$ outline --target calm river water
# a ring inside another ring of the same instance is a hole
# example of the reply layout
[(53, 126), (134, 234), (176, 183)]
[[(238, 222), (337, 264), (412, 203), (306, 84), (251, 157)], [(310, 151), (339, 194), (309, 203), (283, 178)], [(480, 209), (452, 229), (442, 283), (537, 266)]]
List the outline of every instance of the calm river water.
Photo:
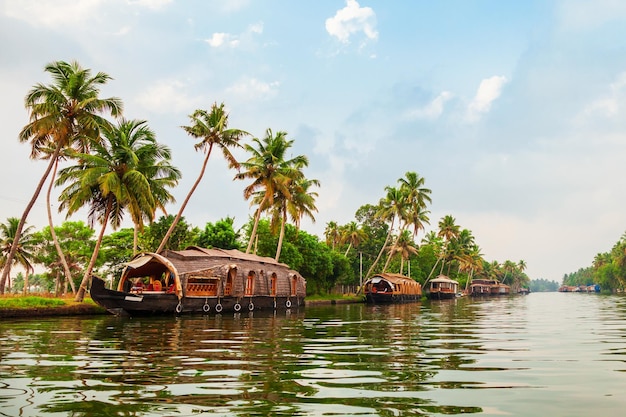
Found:
[(526, 296), (478, 300), (466, 298), (448, 301), (384, 306), (353, 305), (309, 306), (302, 310), (263, 316), (246, 314), (123, 319), (110, 316), (7, 320), (0, 323), (0, 416), (426, 416), (471, 414), (485, 416), (624, 416), (626, 405), (626, 297), (567, 293), (539, 293)]

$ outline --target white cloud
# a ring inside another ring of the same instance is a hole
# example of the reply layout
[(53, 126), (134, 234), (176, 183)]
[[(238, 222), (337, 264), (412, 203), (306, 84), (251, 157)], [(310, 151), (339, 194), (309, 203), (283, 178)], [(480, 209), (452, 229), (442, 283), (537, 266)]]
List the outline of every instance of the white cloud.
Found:
[(507, 80), (505, 76), (494, 76), (482, 80), (475, 96), (468, 107), (468, 121), (475, 121), (479, 118), (481, 114), (487, 113), (490, 109), (491, 105), (501, 94), (502, 89)]
[(227, 33), (219, 32), (213, 33), (210, 39), (206, 39), (206, 41), (210, 46), (215, 48), (226, 47), (234, 48), (239, 47), (242, 41), (250, 41), (253, 35), (258, 35), (263, 33), (263, 22), (252, 24), (244, 32), (239, 35), (235, 35)]
[(425, 119), (432, 120), (436, 119), (441, 116), (443, 112), (445, 103), (453, 97), (453, 94), (445, 90), (429, 103), (427, 105), (409, 110), (404, 117), (411, 120), (416, 119)]
[(597, 115), (608, 118), (612, 118), (619, 115), (621, 109), (626, 99), (626, 72), (619, 74), (616, 80), (610, 84), (608, 93), (592, 101), (583, 111), (583, 116), (587, 117)]
[(272, 98), (277, 94), (277, 90), (280, 84), (279, 82), (272, 82), (268, 83), (260, 81), (254, 78), (245, 78), (226, 90), (230, 92), (247, 99), (255, 100)]
[(331, 36), (335, 37), (341, 42), (345, 44), (349, 43), (351, 35), (361, 32), (369, 39), (374, 40), (378, 39), (378, 33), (375, 28), (376, 26), (376, 16), (373, 10), (369, 7), (360, 7), (359, 3), (355, 0), (346, 0), (346, 7), (337, 11), (334, 17), (326, 19), (325, 27), (327, 31)]
[(161, 9), (172, 2), (172, 0), (127, 0), (129, 4), (133, 5), (136, 4), (140, 6), (148, 8), (152, 10), (157, 10)]
[(258, 22), (260, 23), (252, 24), (248, 27), (248, 33), (262, 34), (263, 32), (264, 26), (262, 22)]
[(185, 88), (185, 84), (175, 79), (170, 81), (162, 81), (158, 82), (138, 97), (136, 101), (143, 107), (150, 111), (157, 113), (168, 113), (187, 112), (201, 103), (202, 101), (200, 97), (193, 98), (189, 96), (184, 92)]
[(235, 47), (239, 46), (239, 40), (233, 38), (233, 36), (227, 33), (223, 33), (214, 33), (211, 38), (207, 39), (206, 42), (212, 47), (216, 48), (224, 46)]
[(8, 1), (4, 3), (4, 11), (6, 15), (12, 18), (24, 21), (34, 26), (40, 26), (53, 27), (65, 25), (84, 25), (85, 21), (97, 15), (97, 10), (101, 5), (105, 3), (104, 0), (84, 0), (80, 1), (72, 0), (58, 0), (54, 1), (40, 0), (32, 0), (28, 1)]

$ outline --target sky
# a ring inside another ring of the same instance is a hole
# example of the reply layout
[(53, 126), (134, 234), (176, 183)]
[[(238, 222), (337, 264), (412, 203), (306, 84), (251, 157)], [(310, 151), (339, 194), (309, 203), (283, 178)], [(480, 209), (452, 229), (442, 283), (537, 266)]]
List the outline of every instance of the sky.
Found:
[[(160, 142), (172, 148), (173, 164), (181, 169), (183, 178), (172, 194), (181, 203), (200, 171), (203, 156), (194, 150), (194, 140), (181, 129), (195, 109), (209, 109), (213, 103), (226, 103), (230, 125), (263, 139), (267, 130), (284, 131), (294, 142), (291, 154), (309, 157), (306, 177), (319, 180), (316, 221), (303, 221), (303, 229), (322, 238), (327, 222), (349, 223), (360, 206), (375, 203), (409, 171), (417, 172), (431, 191), (430, 224), (423, 233), (436, 229), (440, 218), (451, 214), (459, 226), (471, 231), (486, 261), (525, 261), (529, 278), (562, 281), (563, 275), (591, 265), (596, 254), (609, 251), (626, 230), (626, 4), (619, 0), (557, 1), (443, 0), (439, 1), (335, 0), (303, 1), (281, 0), (0, 0), (0, 221), (21, 215), (45, 169), (46, 162), (29, 159), (30, 147), (16, 138), (28, 119), (23, 98), (35, 84), (52, 82), (44, 67), (54, 61), (77, 61), (84, 67), (114, 77), (102, 88), (101, 97), (121, 97), (126, 119), (147, 120)], [(243, 197), (244, 181), (237, 181), (219, 153), (212, 154), (204, 179), (183, 214), (188, 222), (199, 227), (231, 215), (239, 228), (255, 211)], [(38, 230), (46, 225), (45, 195), (40, 196), (27, 221)], [(55, 225), (66, 219), (55, 204)], [(167, 207), (170, 214), (179, 210), (177, 203)], [(68, 220), (87, 220), (82, 212)], [(247, 159), (245, 152), (236, 151), (238, 159)]]

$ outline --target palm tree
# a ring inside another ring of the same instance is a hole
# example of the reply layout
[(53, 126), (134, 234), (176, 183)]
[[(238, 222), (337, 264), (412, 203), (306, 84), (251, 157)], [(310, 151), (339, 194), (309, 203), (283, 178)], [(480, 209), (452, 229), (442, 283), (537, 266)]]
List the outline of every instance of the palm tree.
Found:
[[(26, 293), (29, 285), (28, 280), (29, 274), (34, 270), (31, 261), (33, 257), (31, 252), (33, 248), (32, 236), (31, 232), (34, 227), (30, 226), (23, 230), (19, 238), (15, 255), (12, 262), (20, 265), (25, 269), (24, 288), (23, 292)], [(8, 256), (13, 246), (16, 239), (18, 226), (20, 222), (18, 218), (12, 217), (7, 219), (7, 223), (0, 223), (0, 251), (1, 249), (0, 266), (10, 269), (13, 265), (8, 263)]]
[(60, 265), (62, 266), (65, 278), (65, 282), (70, 284), (72, 292), (72, 294), (76, 295), (76, 289), (72, 277), (70, 268), (57, 237), (53, 222), (51, 202), (51, 194), (61, 156), (60, 154), (56, 162), (55, 162), (46, 195), (46, 206), (49, 226), (53, 243), (59, 258)]
[(315, 179), (310, 180), (300, 176), (299, 178), (291, 182), (289, 188), (290, 198), (283, 196), (274, 202), (280, 202), (279, 210), (282, 214), (280, 219), (281, 227), (275, 259), (278, 262), (280, 255), (284, 238), (285, 226), (287, 219), (287, 213), (293, 221), (297, 232), (300, 228), (300, 222), (303, 216), (308, 216), (314, 223), (315, 219), (313, 213), (318, 211), (315, 205), (315, 199), (318, 195), (317, 193), (309, 190), (312, 186), (319, 186), (319, 181)]
[(195, 144), (195, 150), (200, 150), (206, 153), (200, 172), (197, 178), (182, 204), (177, 214), (165, 235), (158, 248), (157, 253), (162, 251), (165, 247), (172, 233), (176, 227), (189, 201), (202, 179), (213, 147), (216, 146), (221, 149), (223, 155), (227, 161), (230, 168), (239, 168), (239, 164), (231, 153), (230, 148), (242, 146), (239, 142), (243, 137), (249, 135), (247, 132), (237, 129), (228, 129), (228, 113), (226, 112), (224, 102), (219, 105), (215, 102), (209, 111), (199, 109), (195, 111), (189, 116), (191, 123), (189, 126), (181, 126), (191, 137), (201, 140)]
[(504, 283), (509, 273), (513, 274), (514, 271), (516, 267), (515, 263), (509, 260), (506, 260), (503, 265), (504, 272), (504, 276), (502, 280), (502, 283)]
[(257, 231), (258, 225), (262, 212), (273, 207), (276, 196), (281, 196), (287, 199), (291, 198), (290, 186), (292, 182), (297, 181), (303, 176), (301, 168), (308, 166), (308, 158), (302, 154), (291, 159), (285, 159), (288, 149), (292, 146), (294, 141), (286, 139), (287, 132), (279, 131), (274, 135), (271, 129), (267, 129), (265, 137), (261, 140), (253, 137), (253, 146), (247, 143), (244, 148), (253, 155), (240, 165), (246, 170), (237, 174), (234, 179), (252, 179), (252, 183), (244, 188), (244, 198), (249, 199), (261, 192), (261, 198), (252, 199), (253, 204), (258, 204), (254, 219), (253, 227), (248, 242), (246, 253), (250, 253)]
[(99, 114), (108, 113), (114, 116), (120, 115), (122, 111), (122, 101), (117, 98), (99, 99), (99, 88), (112, 78), (101, 71), (92, 78), (90, 70), (84, 69), (76, 62), (68, 63), (61, 60), (47, 65), (44, 70), (52, 75), (54, 83), (49, 85), (38, 84), (26, 95), (25, 104), (30, 113), (30, 121), (21, 131), (19, 137), (20, 142), (30, 142), (32, 149), (30, 158), (39, 158), (42, 149), (53, 147), (53, 151), (49, 158), (49, 163), (23, 213), (16, 230), (16, 238), (7, 256), (7, 262), (0, 278), (0, 293), (4, 293), (4, 288), (25, 222), (62, 150), (75, 146), (82, 150), (88, 149), (90, 142), (98, 140), (101, 126), (108, 124)]
[(326, 244), (332, 248), (334, 251), (336, 246), (341, 240), (341, 233), (340, 228), (335, 221), (329, 221), (326, 225), (325, 232), (324, 230), (324, 235), (326, 239)]
[(146, 121), (132, 120), (134, 121), (123, 121), (119, 126), (119, 133), (127, 138), (131, 144), (141, 142), (152, 143), (152, 146), (141, 146), (137, 148), (136, 159), (138, 163), (137, 170), (143, 174), (148, 181), (150, 190), (154, 201), (154, 209), (146, 213), (141, 211), (140, 207), (136, 205), (129, 206), (129, 212), (134, 222), (133, 251), (134, 255), (138, 250), (138, 232), (143, 231), (144, 219), (150, 223), (154, 220), (156, 209), (160, 210), (166, 215), (165, 205), (176, 201), (169, 190), (178, 184), (181, 174), (179, 169), (171, 165), (171, 150), (167, 146), (157, 143), (154, 132), (147, 126)]
[(358, 247), (360, 243), (364, 241), (367, 236), (363, 229), (359, 227), (355, 221), (352, 221), (347, 224), (341, 228), (341, 239), (343, 243), (347, 242), (348, 246), (344, 254), (347, 258), (349, 252), (352, 247)]
[(448, 250), (450, 245), (453, 240), (458, 238), (460, 231), (460, 227), (456, 223), (455, 218), (450, 215), (445, 215), (440, 221), (438, 225), (439, 229), (438, 236), (444, 239), (444, 246), (443, 250), (442, 259), (441, 271), (443, 271), (444, 264), (449, 255)]
[(404, 262), (409, 260), (411, 255), (415, 255), (419, 252), (411, 235), (407, 230), (403, 230), (398, 236), (396, 240), (390, 249), (390, 258), (399, 253), (401, 256), (400, 274), (404, 274), (403, 273)]
[[(429, 223), (428, 212), (426, 208), (427, 203), (431, 202), (430, 194), (431, 190), (424, 187), (425, 179), (414, 172), (407, 172), (404, 177), (398, 180), (400, 192), (404, 195), (406, 209), (400, 218), (401, 226), (400, 225), (399, 237), (409, 226), (413, 226), (413, 237), (415, 237), (419, 231), (424, 229), (424, 225)], [(392, 254), (396, 252), (395, 247), (390, 253), (383, 269), (384, 271), (388, 267)], [(400, 242), (400, 239), (396, 239), (394, 244)]]
[(98, 220), (102, 225), (93, 254), (86, 269), (75, 300), (82, 301), (98, 256), (100, 246), (108, 223), (115, 229), (120, 226), (125, 210), (129, 211), (134, 222), (138, 222), (144, 215), (152, 219), (157, 208), (146, 172), (140, 171), (146, 168), (140, 159), (142, 155), (154, 155), (159, 147), (154, 140), (154, 136), (144, 129), (144, 122), (122, 120), (118, 126), (112, 126), (104, 130), (104, 137), (102, 143), (93, 143), (92, 154), (78, 153), (74, 156), (79, 160), (77, 165), (68, 167), (60, 171), (57, 185), (69, 184), (62, 192), (59, 199), (61, 203), (60, 210), (66, 209), (68, 218), (85, 205), (89, 205), (89, 215), (92, 220)]
[(393, 230), (396, 219), (401, 219), (405, 217), (407, 208), (405, 195), (399, 188), (387, 186), (385, 188), (387, 195), (379, 201), (379, 207), (377, 213), (377, 217), (381, 218), (384, 221), (390, 221), (390, 226), (384, 243), (377, 257), (368, 270), (366, 277), (369, 277), (380, 259), (380, 258), (387, 247)]

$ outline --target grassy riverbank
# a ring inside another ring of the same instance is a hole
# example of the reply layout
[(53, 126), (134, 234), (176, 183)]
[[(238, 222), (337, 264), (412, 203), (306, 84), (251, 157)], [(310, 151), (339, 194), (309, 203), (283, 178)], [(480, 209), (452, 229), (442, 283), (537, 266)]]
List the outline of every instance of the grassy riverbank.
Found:
[(0, 297), (0, 318), (13, 317), (27, 317), (50, 316), (75, 315), (102, 314), (106, 312), (104, 309), (96, 305), (90, 298), (86, 298), (83, 302), (78, 303), (71, 298), (65, 298), (38, 296), (13, 296), (9, 295)]
[[(76, 302), (71, 298), (62, 298), (50, 296), (32, 296), (6, 295), (0, 297), (0, 318), (21, 317), (62, 316), (102, 314), (108, 314), (106, 310), (97, 305), (88, 297), (82, 302)], [(306, 297), (305, 302), (308, 305), (357, 303), (363, 302), (363, 296), (334, 294), (332, 295), (316, 295)]]
[(361, 295), (355, 295), (329, 294), (327, 295), (317, 295), (307, 296), (305, 299), (305, 304), (334, 304), (355, 303), (364, 302), (364, 297)]

